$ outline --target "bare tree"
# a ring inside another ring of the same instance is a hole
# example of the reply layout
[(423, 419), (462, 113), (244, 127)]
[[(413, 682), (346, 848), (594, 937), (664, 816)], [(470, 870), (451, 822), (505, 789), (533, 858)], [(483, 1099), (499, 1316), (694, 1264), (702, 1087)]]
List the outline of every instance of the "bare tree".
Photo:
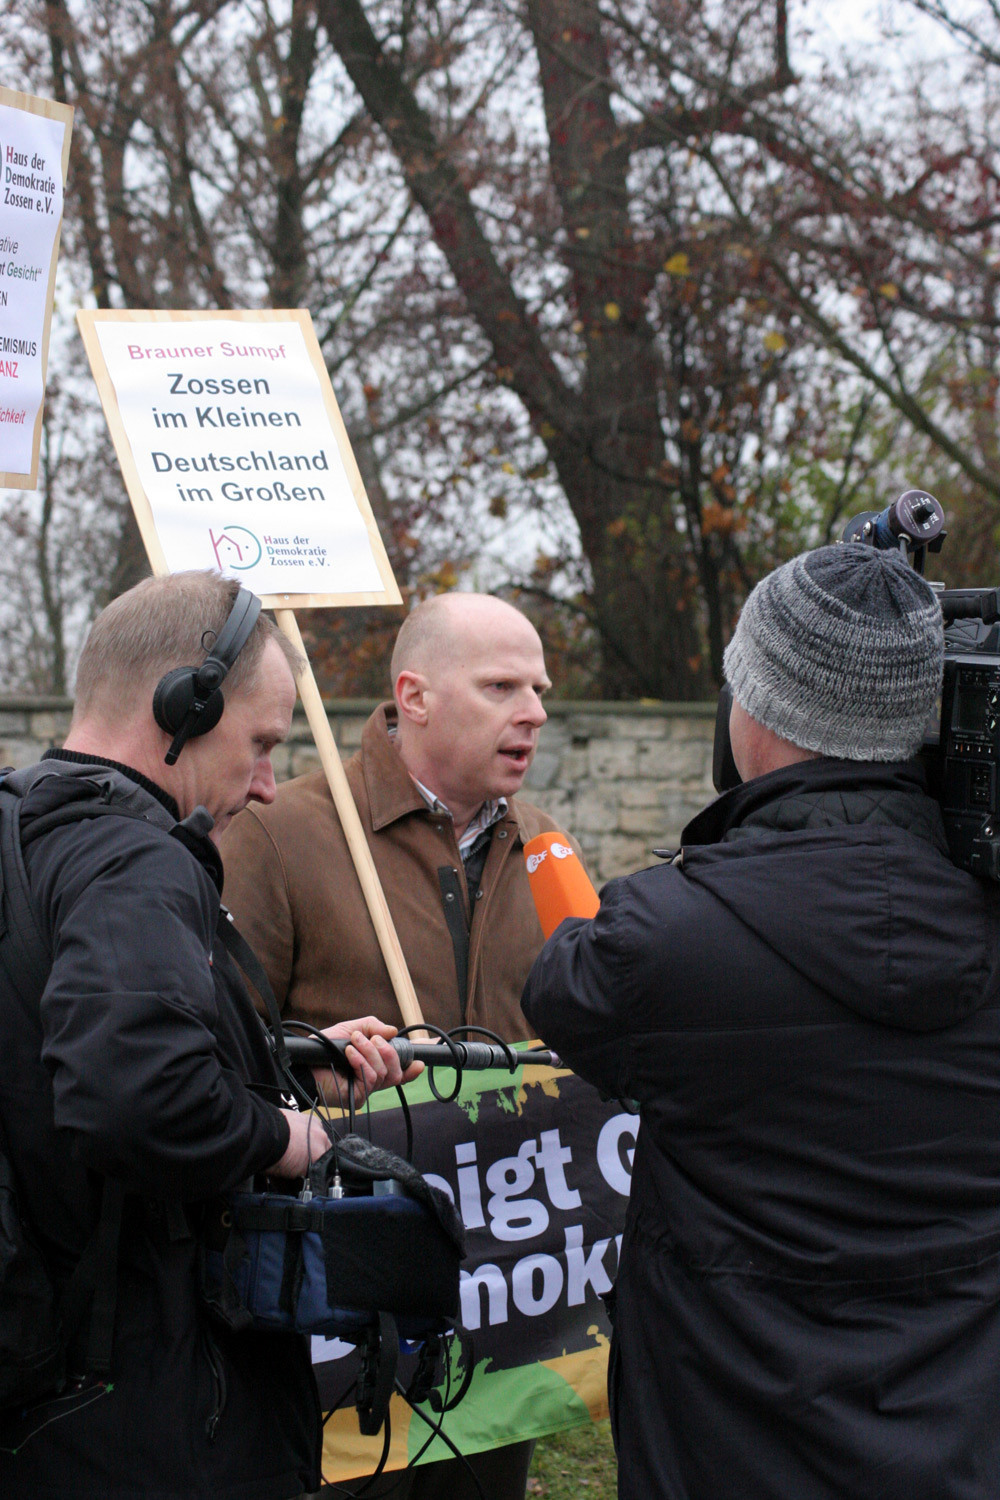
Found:
[[(879, 101), (869, 75), (847, 66), (797, 74), (784, 0), (758, 5), (685, 0), (32, 0), (0, 29), (27, 82), (45, 80), (79, 107), (65, 244), (100, 306), (310, 306), (401, 584), (416, 593), (467, 580), (517, 591), (573, 664), (596, 650), (603, 693), (688, 698), (709, 686), (741, 598), (764, 566), (833, 531), (836, 517), (871, 504), (906, 450), (936, 470), (962, 514), (995, 514), (996, 181), (990, 72), (997, 17), (989, 0), (966, 47), (966, 86), (958, 99), (936, 88), (933, 69)], [(369, 683), (382, 657), (378, 623), (354, 622), (344, 683)], [(112, 587), (124, 587), (144, 564), (134, 530), (124, 525)], [(948, 0), (914, 0), (961, 42), (964, 19)], [(335, 683), (344, 630), (316, 640)]]

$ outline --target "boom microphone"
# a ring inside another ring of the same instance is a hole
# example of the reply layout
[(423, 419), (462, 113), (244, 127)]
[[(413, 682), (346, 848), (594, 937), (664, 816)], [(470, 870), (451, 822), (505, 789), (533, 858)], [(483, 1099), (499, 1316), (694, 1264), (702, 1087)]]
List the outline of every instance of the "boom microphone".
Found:
[(584, 868), (564, 833), (556, 831), (538, 834), (523, 847), (530, 887), (545, 939), (549, 937), (567, 916), (591, 918), (599, 911), (599, 897)]
[[(518, 1050), (488, 1043), (460, 1041), (452, 1037), (447, 1043), (414, 1043), (407, 1038), (398, 1036), (389, 1043), (396, 1052), (404, 1071), (412, 1061), (423, 1061), (428, 1068), (444, 1067), (461, 1070), (511, 1069), (512, 1060), (515, 1067), (527, 1065), (561, 1067), (559, 1056), (550, 1050), (536, 1049)], [(286, 1034), (285, 1039), (292, 1064), (315, 1068), (330, 1067), (351, 1077), (353, 1071), (345, 1055), (350, 1039)]]

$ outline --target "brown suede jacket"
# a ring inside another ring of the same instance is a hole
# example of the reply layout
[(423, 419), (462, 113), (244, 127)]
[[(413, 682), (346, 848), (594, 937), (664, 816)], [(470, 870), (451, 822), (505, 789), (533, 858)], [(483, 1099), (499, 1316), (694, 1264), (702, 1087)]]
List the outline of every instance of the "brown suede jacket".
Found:
[[(405, 768), (387, 733), (387, 703), (374, 712), (364, 728), (361, 749), (345, 768), (426, 1021), (448, 1029), (464, 1024), (488, 1026), (507, 1041), (530, 1037), (519, 1000), (530, 967), (543, 942), (521, 849), (530, 837), (558, 826), (533, 806), (510, 798), (506, 816), (495, 825), (480, 885), (471, 904), (452, 822), (447, 816), (431, 813)], [(224, 899), (241, 930), (263, 963), (283, 1013), (320, 1026), (370, 1013), (397, 1026), (403, 1023), (324, 773), (320, 770), (279, 786), (273, 806), (247, 808), (220, 839), (226, 870)], [(447, 922), (441, 871), (453, 894), (451, 915), (459, 904), (469, 934), (467, 1000), (463, 1014), (453, 936)]]

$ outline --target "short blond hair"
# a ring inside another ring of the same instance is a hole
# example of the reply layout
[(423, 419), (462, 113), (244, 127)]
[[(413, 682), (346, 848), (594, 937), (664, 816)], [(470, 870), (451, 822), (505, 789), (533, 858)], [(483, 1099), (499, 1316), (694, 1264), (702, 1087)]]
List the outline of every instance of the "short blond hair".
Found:
[(533, 624), (522, 611), (496, 595), (462, 591), (453, 591), (430, 596), (419, 602), (404, 619), (396, 638), (390, 665), (391, 682), (394, 687), (401, 670), (426, 672), (432, 663), (446, 661), (459, 647), (464, 632), (469, 629), (468, 619), (463, 620), (460, 611), (475, 608), (505, 613), (523, 622), (536, 634)]
[[(145, 579), (113, 601), (97, 616), (82, 651), (77, 669), (74, 720), (111, 711), (126, 713), (143, 694), (150, 697), (158, 680), (173, 668), (200, 665), (223, 628), (239, 592), (239, 582), (208, 570), (179, 572)], [(276, 640), (294, 674), (302, 663), (298, 652), (263, 612), (223, 683), (224, 698), (253, 685), (267, 641)]]

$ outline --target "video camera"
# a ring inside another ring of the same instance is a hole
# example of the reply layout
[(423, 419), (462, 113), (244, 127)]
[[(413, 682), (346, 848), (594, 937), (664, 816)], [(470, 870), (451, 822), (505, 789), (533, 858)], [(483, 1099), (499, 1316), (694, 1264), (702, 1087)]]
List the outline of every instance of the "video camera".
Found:
[[(1000, 589), (949, 589), (931, 582), (942, 608), (945, 627), (945, 656), (942, 689), (936, 713), (927, 728), (921, 754), (926, 767), (930, 792), (940, 801), (951, 858), (957, 866), (981, 877), (1000, 882)], [(908, 490), (881, 512), (862, 512), (846, 524), (841, 540), (902, 552), (918, 573), (923, 574), (927, 554), (940, 552), (945, 537), (943, 508), (933, 496), (922, 490)], [(713, 782), (720, 793), (738, 785), (741, 780), (732, 757), (728, 728), (732, 696), (727, 683), (719, 694), (713, 762)]]

